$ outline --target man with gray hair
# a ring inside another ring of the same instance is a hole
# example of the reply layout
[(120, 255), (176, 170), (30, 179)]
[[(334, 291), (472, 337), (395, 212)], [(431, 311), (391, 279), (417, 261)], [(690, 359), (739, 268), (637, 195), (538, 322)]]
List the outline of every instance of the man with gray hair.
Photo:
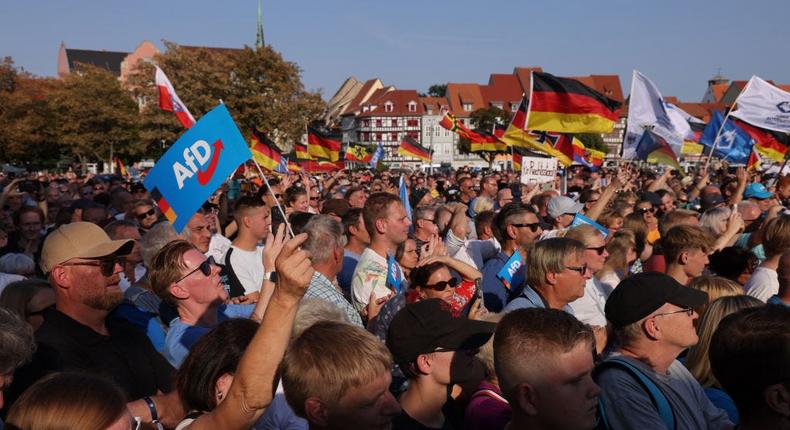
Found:
[(582, 243), (572, 239), (564, 238), (551, 238), (537, 242), (533, 247), (527, 260), (526, 277), (527, 284), (520, 296), (511, 301), (505, 308), (505, 312), (526, 308), (545, 308), (563, 310), (573, 315), (573, 312), (568, 304), (583, 296), (586, 281), (591, 276), (584, 261), (583, 254), (586, 248)]
[[(30, 361), (36, 348), (36, 344), (34, 340), (32, 327), (28, 324), (19, 316), (13, 312), (4, 308), (0, 308), (0, 345), (3, 345), (0, 349), (0, 410), (4, 405), (3, 391), (12, 383), (15, 369)], [(0, 428), (3, 428), (3, 423), (0, 419)]]
[(304, 298), (317, 298), (325, 300), (337, 306), (343, 310), (349, 322), (355, 325), (363, 326), (360, 315), (344, 297), (340, 288), (337, 284), (336, 277), (342, 268), (345, 242), (342, 224), (328, 215), (315, 215), (305, 226), (303, 232), (308, 234), (308, 238), (302, 245), (302, 249), (310, 253), (312, 265), (315, 271)]

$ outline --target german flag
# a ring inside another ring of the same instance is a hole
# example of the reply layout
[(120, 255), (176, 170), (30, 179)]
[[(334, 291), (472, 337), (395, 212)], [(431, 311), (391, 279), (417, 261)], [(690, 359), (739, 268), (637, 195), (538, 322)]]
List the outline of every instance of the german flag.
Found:
[(373, 156), (373, 154), (369, 151), (367, 147), (360, 145), (350, 145), (346, 150), (344, 160), (349, 161), (361, 163), (369, 163)]
[(502, 152), (507, 151), (508, 146), (495, 135), (484, 130), (480, 129), (476, 129), (469, 132), (471, 133), (468, 139), (462, 137), (462, 139), (470, 141), (470, 152)]
[(471, 139), (472, 131), (468, 128), (459, 120), (453, 114), (448, 111), (439, 123), (439, 125), (448, 130), (455, 133), (464, 138)]
[(620, 103), (608, 98), (589, 87), (574, 79), (557, 77), (547, 73), (532, 72), (532, 87), (528, 112), (528, 122), (525, 129), (567, 133), (610, 133), (619, 119)]
[(323, 160), (310, 160), (299, 163), (303, 171), (310, 173), (332, 172), (334, 171), (341, 170), (345, 168), (344, 161), (338, 161), (334, 162)]
[(561, 135), (556, 133), (550, 133), (539, 131), (527, 131), (525, 128), (526, 123), (528, 99), (524, 96), (518, 108), (514, 113), (510, 123), (500, 140), (510, 146), (539, 151), (557, 158), (562, 165), (567, 166), (572, 165), (572, 159), (560, 150), (555, 149), (556, 143), (558, 142)]
[(130, 175), (129, 174), (123, 163), (119, 157), (113, 157), (116, 165), (117, 171), (120, 175), (124, 177), (128, 177)]
[(665, 139), (650, 130), (646, 130), (637, 145), (636, 152), (637, 158), (648, 162), (672, 166), (679, 171), (682, 171), (675, 153)]
[(309, 160), (312, 158), (309, 153), (307, 145), (298, 144), (294, 144), (293, 149), (294, 157), (290, 159)]
[(790, 142), (786, 134), (781, 133), (756, 127), (747, 123), (736, 119), (731, 116), (730, 120), (734, 122), (737, 126), (744, 130), (755, 142), (754, 148), (758, 151), (760, 155), (777, 162), (782, 162), (788, 150), (788, 146)]
[(520, 172), (522, 169), (522, 160), (524, 155), (526, 151), (520, 148), (513, 147), (512, 163), (514, 172)]
[(326, 159), (334, 162), (339, 160), (341, 147), (341, 136), (324, 132), (313, 127), (308, 126), (308, 154), (315, 158)]
[(759, 154), (757, 149), (757, 145), (753, 145), (747, 164), (747, 170), (759, 169), (761, 166), (761, 162), (762, 160)]
[(401, 142), (397, 152), (400, 155), (408, 157), (417, 158), (427, 163), (429, 163), (432, 159), (430, 151), (419, 144), (415, 139), (410, 136), (405, 136)]
[(260, 132), (257, 130), (253, 130), (251, 134), (250, 148), (253, 154), (255, 160), (261, 167), (274, 172), (282, 162), (282, 155), (275, 145), (265, 134)]

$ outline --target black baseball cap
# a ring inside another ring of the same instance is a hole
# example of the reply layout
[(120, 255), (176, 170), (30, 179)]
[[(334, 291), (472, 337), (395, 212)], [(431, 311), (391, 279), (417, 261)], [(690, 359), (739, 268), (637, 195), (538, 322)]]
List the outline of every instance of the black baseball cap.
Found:
[(606, 318), (616, 327), (623, 327), (638, 321), (646, 317), (666, 303), (670, 303), (685, 308), (692, 308), (705, 304), (708, 299), (708, 294), (702, 291), (683, 286), (673, 278), (665, 274), (656, 272), (647, 272), (630, 276), (621, 281), (608, 298), (605, 307)]
[(388, 330), (386, 344), (393, 355), (395, 363), (400, 364), (409, 363), (415, 360), (419, 355), (433, 352), (440, 348), (453, 351), (461, 351), (479, 348), (487, 342), (495, 331), (496, 323), (472, 320), (465, 317), (453, 317), (448, 303), (440, 299), (428, 299), (414, 303), (408, 304), (395, 315)]

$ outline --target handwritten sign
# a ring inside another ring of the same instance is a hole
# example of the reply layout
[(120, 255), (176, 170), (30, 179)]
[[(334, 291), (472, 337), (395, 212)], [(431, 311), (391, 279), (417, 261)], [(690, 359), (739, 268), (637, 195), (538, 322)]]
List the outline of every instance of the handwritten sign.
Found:
[(558, 170), (556, 158), (532, 157), (523, 157), (522, 164), (521, 183), (530, 185), (543, 183), (554, 180)]

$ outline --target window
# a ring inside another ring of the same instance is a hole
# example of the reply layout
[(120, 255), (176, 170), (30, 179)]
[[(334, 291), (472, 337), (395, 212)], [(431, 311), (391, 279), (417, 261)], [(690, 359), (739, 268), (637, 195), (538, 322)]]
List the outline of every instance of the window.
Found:
[(382, 133), (375, 133), (377, 142), (381, 142), (382, 140)]
[(363, 140), (365, 141), (369, 141), (370, 139), (370, 133), (368, 132), (364, 132), (363, 135)]
[(385, 112), (392, 112), (393, 110), (393, 105), (390, 101), (386, 102), (384, 106), (385, 108)]
[(411, 112), (416, 112), (416, 107), (417, 107), (415, 102), (412, 101), (408, 103), (408, 111)]
[(510, 107), (511, 111), (516, 111), (518, 108), (519, 103), (514, 103), (516, 102), (512, 103), (511, 102)]
[(470, 103), (463, 103), (463, 110), (467, 112), (471, 112), (472, 110), (472, 104)]
[(397, 119), (394, 119), (394, 117), (391, 121), (391, 127), (397, 127)]
[(410, 127), (415, 127), (419, 126), (419, 123), (417, 119), (408, 119), (407, 122), (407, 126)]
[(392, 134), (391, 132), (391, 140), (393, 141), (397, 141), (398, 139), (398, 134), (393, 132)]
[(364, 120), (362, 120), (362, 125), (360, 125), (364, 128), (368, 128), (370, 125), (370, 121), (366, 119)]
[(377, 119), (375, 123), (375, 126), (378, 127), (382, 127), (382, 121), (381, 119)]
[(497, 108), (502, 109), (503, 107), (503, 103), (499, 102), (491, 102), (492, 106)]

